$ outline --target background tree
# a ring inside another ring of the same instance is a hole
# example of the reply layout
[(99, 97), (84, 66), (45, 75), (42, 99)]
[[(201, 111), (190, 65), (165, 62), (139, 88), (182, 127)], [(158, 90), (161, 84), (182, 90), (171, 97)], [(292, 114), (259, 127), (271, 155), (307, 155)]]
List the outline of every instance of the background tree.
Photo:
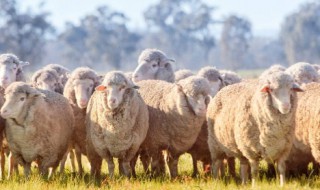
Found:
[(320, 13), (320, 5), (319, 1), (302, 5), (298, 11), (288, 16), (283, 23), (281, 29), (281, 37), (284, 47), (287, 60), (290, 65), (300, 61), (305, 61), (313, 63), (320, 63)]
[[(46, 41), (46, 36), (54, 31), (54, 29), (47, 19), (49, 15), (48, 13), (44, 11), (35, 12), (29, 11), (23, 12), (18, 9), (18, 3), (14, 0), (0, 0), (0, 32), (1, 36), (0, 41), (0, 52), (10, 52), (16, 54), (21, 60), (28, 61), (32, 63), (30, 67), (33, 67), (40, 62), (45, 53), (43, 50), (43, 47)], [(38, 6), (41, 8), (41, 5)]]
[(152, 44), (155, 47), (162, 49), (166, 52), (170, 52), (175, 57), (181, 58), (184, 57), (186, 62), (200, 63), (207, 60), (210, 50), (215, 46), (215, 39), (212, 31), (212, 27), (215, 22), (212, 15), (214, 9), (201, 1), (202, 0), (161, 0), (158, 4), (151, 6), (145, 11), (144, 16), (149, 28), (149, 34), (148, 42)]
[(93, 66), (100, 69), (102, 68), (106, 69), (106, 67), (119, 69), (123, 66), (122, 64), (123, 58), (130, 55), (136, 48), (136, 44), (140, 37), (135, 33), (129, 31), (126, 25), (128, 19), (123, 13), (114, 11), (110, 9), (106, 5), (98, 8), (94, 13), (86, 16), (82, 19), (79, 25), (76, 25), (71, 23), (67, 24), (66, 30), (60, 35), (59, 40), (65, 44), (64, 57), (66, 64), (75, 67), (83, 65)]
[(251, 25), (249, 21), (245, 19), (235, 15), (231, 15), (224, 20), (220, 42), (221, 54), (221, 60), (224, 65), (229, 69), (236, 70), (240, 68), (245, 64), (247, 53), (249, 46), (249, 42), (251, 38)]

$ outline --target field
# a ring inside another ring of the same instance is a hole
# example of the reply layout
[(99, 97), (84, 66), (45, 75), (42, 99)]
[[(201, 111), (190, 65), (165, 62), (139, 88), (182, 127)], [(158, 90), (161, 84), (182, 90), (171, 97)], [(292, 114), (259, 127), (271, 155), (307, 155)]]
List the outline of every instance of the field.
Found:
[[(252, 189), (250, 184), (245, 186), (243, 186), (237, 182), (228, 179), (218, 180), (214, 180), (210, 177), (201, 176), (197, 178), (191, 178), (192, 169), (191, 158), (189, 155), (184, 155), (180, 158), (179, 167), (180, 177), (174, 180), (170, 180), (169, 177), (152, 179), (142, 174), (142, 167), (140, 163), (137, 164), (138, 174), (137, 179), (128, 179), (117, 175), (112, 179), (104, 177), (105, 180), (100, 184), (95, 183), (94, 181), (89, 179), (88, 170), (89, 172), (89, 163), (84, 159), (85, 164), (84, 165), (86, 171), (86, 175), (82, 177), (76, 176), (71, 172), (70, 164), (67, 164), (66, 174), (62, 175), (55, 175), (52, 179), (48, 180), (41, 178), (37, 173), (35, 168), (33, 174), (29, 180), (25, 179), (22, 174), (22, 168), (20, 168), (20, 176), (15, 176), (9, 180), (3, 180), (0, 184), (0, 189), (10, 189), (37, 190), (66, 189), (70, 190), (99, 189), (124, 189), (128, 190), (135, 189), (148, 189), (152, 190), (157, 189), (172, 190), (170, 189), (181, 190), (186, 190), (217, 189), (225, 189), (229, 190), (240, 189)], [(293, 190), (296, 189), (320, 189), (320, 178), (316, 176), (312, 177), (306, 177), (304, 176), (298, 179), (289, 179), (283, 189)], [(280, 189), (277, 179), (267, 180), (264, 175), (262, 172), (261, 178), (254, 189), (269, 190)], [(105, 162), (103, 165), (103, 173), (105, 177), (107, 173), (107, 167)], [(262, 162), (261, 166), (262, 170), (265, 170), (266, 165)]]

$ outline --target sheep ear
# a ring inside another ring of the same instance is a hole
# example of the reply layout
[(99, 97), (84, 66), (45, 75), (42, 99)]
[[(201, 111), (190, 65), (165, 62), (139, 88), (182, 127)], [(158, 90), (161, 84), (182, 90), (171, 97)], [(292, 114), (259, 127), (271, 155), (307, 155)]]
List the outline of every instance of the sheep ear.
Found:
[(291, 89), (296, 92), (304, 92), (304, 90), (300, 88), (300, 86), (298, 84), (294, 83)]
[(205, 99), (205, 104), (208, 106), (211, 100), (211, 97), (210, 96), (206, 96)]
[(20, 61), (19, 64), (20, 69), (21, 68), (25, 66), (30, 65), (30, 64), (31, 63), (27, 62)]
[(100, 85), (96, 87), (95, 90), (98, 91), (103, 91), (107, 89), (107, 87), (103, 85)]
[(264, 93), (270, 92), (270, 86), (268, 85), (263, 86), (260, 90), (262, 92), (266, 92)]
[(183, 87), (179, 84), (176, 83), (177, 89), (179, 92), (183, 92)]
[(135, 85), (131, 88), (136, 89), (140, 89), (140, 87)]

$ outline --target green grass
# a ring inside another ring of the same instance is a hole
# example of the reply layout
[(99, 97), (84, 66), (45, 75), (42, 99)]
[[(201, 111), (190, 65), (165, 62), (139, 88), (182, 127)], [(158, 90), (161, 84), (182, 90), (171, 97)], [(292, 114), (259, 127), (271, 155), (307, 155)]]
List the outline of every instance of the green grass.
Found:
[[(170, 189), (181, 190), (222, 189), (232, 190), (237, 189), (252, 189), (250, 183), (244, 186), (234, 181), (227, 178), (226, 179), (214, 180), (209, 176), (201, 176), (197, 178), (191, 178), (192, 169), (191, 158), (189, 155), (184, 155), (180, 158), (179, 169), (180, 176), (176, 180), (171, 180), (168, 176), (160, 178), (151, 179), (142, 173), (142, 167), (139, 162), (137, 166), (137, 171), (138, 175), (136, 179), (128, 179), (125, 177), (119, 176), (116, 168), (116, 176), (112, 179), (107, 177), (107, 167), (106, 163), (103, 163), (102, 169), (104, 180), (101, 184), (97, 184), (94, 180), (91, 180), (88, 173), (89, 169), (89, 165), (86, 159), (84, 159), (84, 166), (86, 173), (83, 177), (79, 177), (71, 172), (70, 163), (67, 163), (66, 171), (64, 175), (56, 175), (51, 179), (48, 180), (44, 179), (38, 175), (36, 168), (34, 168), (32, 176), (27, 181), (22, 174), (22, 168), (20, 168), (20, 175), (11, 178), (13, 179), (0, 181), (0, 189), (14, 189), (33, 190), (38, 189), (42, 190), (61, 189), (75, 190), (94, 189), (123, 189), (127, 190), (136, 189), (157, 189), (172, 190)], [(320, 189), (320, 177), (315, 176), (313, 177), (304, 177), (293, 179), (289, 179), (283, 189), (293, 190), (294, 189)], [(267, 180), (262, 172), (261, 177), (254, 189), (269, 190), (280, 189), (279, 184), (277, 179)], [(263, 172), (266, 168), (266, 164), (262, 162), (261, 167)], [(237, 171), (239, 166), (237, 162)]]

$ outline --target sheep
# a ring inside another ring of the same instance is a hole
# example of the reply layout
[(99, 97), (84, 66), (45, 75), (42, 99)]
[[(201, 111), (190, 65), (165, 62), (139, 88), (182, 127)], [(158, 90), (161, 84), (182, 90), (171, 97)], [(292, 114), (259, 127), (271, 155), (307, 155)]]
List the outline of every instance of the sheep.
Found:
[(206, 108), (210, 100), (209, 94), (210, 92), (210, 85), (207, 79), (197, 76), (192, 76), (175, 83), (170, 83), (158, 80), (147, 80), (137, 83), (140, 87), (139, 92), (147, 105), (148, 105), (149, 115), (149, 130), (145, 140), (141, 146), (144, 151), (152, 158), (151, 169), (153, 175), (159, 175), (162, 169), (158, 167), (159, 162), (161, 159), (159, 152), (165, 149), (168, 153), (168, 164), (172, 178), (176, 177), (178, 173), (177, 168), (178, 160), (179, 156), (189, 150), (195, 142), (199, 134), (202, 125), (205, 120)]
[(5, 91), (5, 102), (0, 112), (2, 117), (6, 120), (5, 134), (8, 142), (9, 147), (15, 160), (24, 167), (24, 173), (27, 178), (31, 173), (31, 161), (37, 161), (41, 175), (47, 175), (49, 167), (52, 167), (54, 171), (68, 148), (73, 131), (74, 119), (71, 106), (69, 105), (68, 100), (58, 93), (34, 88), (30, 85), (24, 82), (14, 82), (7, 87)]
[[(197, 161), (202, 161), (204, 170), (206, 175), (210, 170), (211, 160), (210, 153), (207, 141), (208, 139), (208, 130), (207, 121), (202, 125), (200, 133), (195, 143), (190, 150), (187, 151), (192, 155), (193, 165), (193, 172), (192, 176), (194, 177), (198, 175)], [(230, 85), (237, 82), (241, 82), (241, 78), (234, 73), (230, 71), (224, 71), (225, 80), (222, 77), (217, 69), (213, 67), (203, 67), (198, 73), (198, 75), (203, 77), (209, 80), (211, 85), (211, 96), (214, 97), (217, 92), (226, 85)], [(228, 160), (229, 169), (229, 173), (235, 178), (235, 168), (234, 159), (230, 158)], [(224, 167), (221, 167), (221, 172), (224, 172)]]
[(317, 71), (311, 64), (304, 62), (299, 62), (295, 64), (286, 69), (286, 72), (293, 76), (294, 80), (299, 84), (301, 85), (312, 82), (318, 82), (319, 80), (319, 75)]
[(83, 169), (81, 159), (81, 154), (86, 155), (86, 124), (85, 126), (86, 109), (88, 102), (93, 92), (95, 87), (97, 87), (100, 83), (100, 78), (97, 73), (93, 70), (85, 67), (81, 67), (76, 69), (71, 73), (64, 90), (64, 95), (69, 101), (73, 110), (75, 121), (74, 129), (73, 144), (72, 146), (74, 147), (77, 161), (78, 165), (79, 174), (82, 175), (83, 173)]
[[(12, 54), (1, 54), (0, 57), (0, 106), (1, 108), (4, 102), (4, 92), (5, 88), (13, 82), (18, 81), (25, 81), (25, 76), (23, 72), (23, 67), (30, 64), (28, 62), (24, 62), (19, 60), (19, 59), (16, 55)], [(4, 151), (8, 147), (3, 147), (3, 131), (5, 127), (5, 123), (3, 118), (1, 116), (0, 118), (0, 147), (1, 151), (0, 156), (1, 163), (0, 170), (0, 180), (3, 179), (4, 173), (5, 158)], [(13, 164), (14, 163), (10, 163), (9, 170), (10, 174)]]
[(32, 75), (31, 80), (32, 85), (37, 88), (45, 90), (53, 91), (58, 93), (63, 94), (63, 92), (64, 86), (62, 85), (60, 77), (56, 71), (57, 70), (45, 68), (47, 69), (41, 69), (37, 71)]
[(192, 71), (187, 69), (181, 69), (183, 70), (179, 70), (175, 72), (175, 82), (177, 82), (181, 80), (194, 75)]
[[(101, 158), (107, 159), (110, 178), (114, 175), (114, 168), (113, 157), (117, 157), (122, 164), (123, 173), (129, 178), (131, 175), (131, 169), (130, 162), (136, 155), (140, 147), (146, 136), (149, 126), (149, 118), (147, 106), (135, 88), (137, 88), (122, 72), (114, 71), (106, 74), (106, 75), (101, 85), (97, 86), (94, 93), (90, 99), (87, 109), (86, 121), (87, 129), (87, 148), (88, 158), (91, 165), (91, 175), (100, 176), (100, 168), (95, 167), (97, 166), (101, 167)], [(96, 163), (97, 159), (99, 163)]]
[(70, 72), (69, 69), (66, 68), (58, 64), (50, 64), (46, 65), (43, 69), (52, 69), (56, 70), (56, 71), (60, 77), (62, 85), (65, 86), (66, 82), (67, 82), (68, 78)]
[(308, 164), (313, 161), (313, 169), (318, 169), (316, 162), (320, 163), (319, 141), (317, 136), (319, 135), (319, 131), (318, 127), (320, 123), (319, 116), (319, 97), (318, 93), (320, 92), (320, 83), (309, 83), (304, 86), (305, 92), (298, 95), (298, 101), (295, 116), (295, 136), (289, 158), (287, 162), (288, 169), (291, 175), (304, 174), (308, 175)]
[(242, 80), (242, 79), (239, 75), (232, 71), (226, 70), (219, 70), (220, 74), (225, 86), (231, 85), (237, 83), (241, 82)]
[(210, 95), (213, 96), (223, 87), (225, 86), (223, 79), (222, 79), (219, 71), (214, 67), (207, 66), (202, 68), (198, 71), (197, 75), (207, 79), (208, 80), (211, 87), (211, 90)]
[(174, 82), (175, 78), (173, 69), (172, 64), (174, 61), (173, 59), (169, 58), (161, 51), (157, 49), (146, 49), (141, 52), (141, 53), (138, 59), (138, 65), (133, 74), (133, 80), (134, 82), (138, 82), (142, 80), (152, 79), (155, 80), (163, 80), (169, 82)]
[(252, 178), (252, 185), (254, 185), (258, 172), (258, 164), (260, 158), (266, 159), (269, 163), (275, 161), (277, 165), (280, 175), (280, 185), (283, 186), (285, 179), (285, 162), (292, 146), (294, 132), (293, 121), (294, 108), (297, 102), (296, 93), (303, 90), (296, 84), (291, 76), (283, 71), (279, 71), (268, 75), (263, 79), (259, 79), (259, 82), (244, 82), (225, 87), (212, 99), (208, 107), (207, 117), (208, 127), (208, 142), (212, 160), (213, 174), (217, 178), (217, 172), (223, 158), (226, 157), (238, 157), (240, 160), (242, 184), (246, 183), (247, 179), (248, 162), (250, 163)]
[(284, 71), (287, 69), (283, 66), (278, 64), (276, 64), (271, 66), (263, 72), (262, 71), (261, 75), (258, 77), (263, 78), (268, 75), (274, 73), (272, 72)]

